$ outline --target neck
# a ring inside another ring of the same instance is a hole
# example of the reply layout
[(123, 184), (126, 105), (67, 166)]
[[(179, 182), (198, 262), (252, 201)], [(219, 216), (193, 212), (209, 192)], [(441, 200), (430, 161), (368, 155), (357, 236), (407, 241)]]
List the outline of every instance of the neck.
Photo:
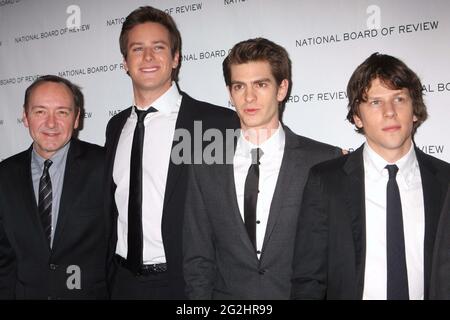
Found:
[(277, 130), (279, 126), (279, 122), (276, 127), (270, 127), (250, 128), (242, 127), (243, 135), (245, 139), (255, 145), (260, 145), (269, 139)]
[(409, 140), (404, 143), (400, 148), (391, 149), (383, 148), (378, 147), (380, 146), (372, 145), (370, 141), (367, 141), (370, 147), (379, 155), (385, 160), (389, 163), (394, 163), (400, 159), (408, 153), (410, 149), (412, 144), (412, 140)]
[(171, 85), (169, 82), (168, 86), (166, 86), (157, 90), (145, 90), (133, 86), (134, 99), (135, 101), (136, 106), (141, 107), (145, 107), (150, 105), (161, 96), (170, 89)]

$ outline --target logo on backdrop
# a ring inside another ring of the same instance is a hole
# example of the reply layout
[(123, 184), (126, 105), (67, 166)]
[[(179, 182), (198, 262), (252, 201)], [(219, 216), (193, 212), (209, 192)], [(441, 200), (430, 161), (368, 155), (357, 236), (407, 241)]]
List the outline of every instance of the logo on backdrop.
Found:
[(70, 15), (66, 19), (66, 27), (31, 34), (21, 35), (13, 38), (16, 44), (23, 43), (30, 41), (62, 36), (64, 35), (88, 31), (90, 30), (90, 24), (81, 24), (81, 8), (77, 5), (71, 5), (66, 8), (66, 13)]
[(67, 7), (66, 12), (68, 14), (70, 14), (66, 21), (66, 26), (68, 29), (79, 28), (80, 28), (81, 24), (81, 10), (79, 6), (77, 5), (71, 5)]
[(184, 62), (195, 61), (211, 59), (219, 58), (223, 58), (228, 54), (229, 50), (222, 49), (218, 49), (216, 50), (211, 50), (196, 52), (191, 52), (183, 53), (182, 56), (182, 61)]
[(121, 107), (112, 107), (108, 109), (108, 114), (110, 118), (114, 116), (122, 111), (123, 110), (119, 108)]
[(126, 18), (124, 17), (119, 17), (121, 18), (116, 18), (108, 19), (106, 22), (106, 24), (108, 27), (113, 26), (124, 24), (122, 23), (124, 22)]
[(20, 0), (0, 0), (0, 7), (6, 6), (9, 5), (13, 5), (20, 2)]
[(303, 47), (323, 45), (356, 40), (367, 39), (371, 39), (396, 35), (402, 35), (415, 32), (432, 31), (437, 30), (440, 22), (436, 20), (432, 21), (420, 21), (415, 23), (393, 26), (381, 27), (381, 10), (379, 6), (375, 5), (371, 5), (367, 7), (366, 12), (368, 15), (366, 22), (367, 30), (359, 30), (347, 32), (324, 35), (317, 35), (295, 40), (295, 47)]
[(171, 15), (175, 14), (179, 14), (194, 13), (197, 11), (201, 11), (203, 9), (202, 2), (198, 3), (197, 3), (185, 5), (164, 9), (165, 12)]
[[(242, 4), (246, 2), (246, 0), (224, 0), (224, 6), (238, 4)], [(248, 0), (247, 1), (248, 3)]]
[(417, 146), (419, 149), (426, 153), (431, 155), (438, 154), (443, 154), (444, 152), (445, 146), (443, 145), (424, 145), (420, 146)]

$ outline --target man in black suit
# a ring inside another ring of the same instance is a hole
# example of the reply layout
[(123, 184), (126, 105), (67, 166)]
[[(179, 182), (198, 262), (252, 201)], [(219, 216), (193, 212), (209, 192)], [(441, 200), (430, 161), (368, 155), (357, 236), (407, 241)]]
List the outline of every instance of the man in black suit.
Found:
[[(308, 171), (316, 163), (341, 155), (340, 149), (297, 135), (280, 122), (281, 111), (289, 95), (291, 84), (291, 63), (286, 49), (262, 37), (241, 42), (235, 45), (223, 63), (224, 78), (233, 104), (240, 118), (241, 132), (237, 136), (236, 150), (229, 164), (192, 165), (187, 190), (187, 201), (184, 234), (184, 268), (188, 297), (192, 299), (289, 299), (290, 281), (292, 273), (292, 261), (297, 219)], [(234, 142), (229, 140), (232, 151)]]
[(311, 170), (305, 190), (298, 228), (294, 262), (292, 297), (296, 299), (428, 299), (432, 257), (437, 226), (444, 197), (450, 178), (450, 164), (425, 154), (414, 145), (413, 136), (417, 129), (426, 120), (427, 112), (422, 96), (422, 85), (417, 75), (400, 60), (392, 56), (375, 53), (366, 59), (353, 73), (347, 87), (349, 112), (347, 118), (366, 137), (366, 142), (355, 151), (341, 158), (316, 165)]
[[(174, 21), (168, 14), (152, 7), (140, 7), (131, 13), (123, 23), (120, 39), (120, 47), (126, 71), (132, 80), (135, 106), (128, 108), (112, 118), (108, 124), (106, 132), (107, 164), (107, 178), (106, 206), (114, 221), (111, 243), (113, 266), (110, 285), (113, 299), (185, 299), (185, 284), (182, 272), (182, 225), (187, 184), (186, 167), (189, 161), (198, 160), (199, 154), (185, 149), (180, 152), (176, 142), (188, 132), (192, 142), (200, 137), (194, 136), (194, 122), (197, 121), (196, 132), (202, 135), (202, 130), (213, 128), (238, 127), (234, 111), (195, 100), (185, 93), (179, 91), (176, 83), (181, 60), (181, 36)], [(183, 145), (191, 146), (191, 142), (181, 141)]]
[(33, 140), (32, 146), (27, 150), (0, 162), (0, 299), (103, 299), (108, 298), (106, 280), (108, 218), (103, 209), (104, 169), (104, 152), (102, 147), (71, 138), (73, 131), (78, 128), (80, 115), (83, 105), (83, 96), (79, 88), (67, 80), (56, 76), (48, 75), (39, 78), (27, 88), (25, 95), (23, 122), (28, 129)]

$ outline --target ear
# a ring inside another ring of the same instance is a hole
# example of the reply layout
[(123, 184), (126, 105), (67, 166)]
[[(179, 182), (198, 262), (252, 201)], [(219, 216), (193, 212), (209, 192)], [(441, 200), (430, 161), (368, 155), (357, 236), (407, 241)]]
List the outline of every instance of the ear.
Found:
[(22, 119), (24, 126), (28, 128), (29, 126), (29, 125), (28, 121), (27, 116), (25, 109), (23, 112)]
[(230, 86), (226, 86), (229, 94), (229, 99), (234, 108), (236, 108), (236, 106), (233, 98), (231, 93), (231, 89)]
[(413, 122), (417, 122), (418, 120), (417, 116), (415, 115), (413, 115)]
[(174, 56), (173, 58), (172, 69), (176, 69), (178, 67), (179, 63), (179, 58), (180, 56), (179, 51), (177, 51)]
[(78, 114), (76, 116), (73, 129), (77, 129), (79, 126), (79, 121), (81, 110), (78, 110)]
[(289, 86), (289, 82), (287, 79), (283, 79), (278, 88), (277, 97), (277, 101), (279, 102), (283, 101), (286, 97), (288, 90)]
[(363, 128), (363, 123), (359, 116), (355, 114), (354, 116), (353, 114), (353, 119), (355, 124), (359, 129)]
[(124, 57), (123, 62), (124, 68), (127, 73), (128, 73), (128, 67), (126, 59)]

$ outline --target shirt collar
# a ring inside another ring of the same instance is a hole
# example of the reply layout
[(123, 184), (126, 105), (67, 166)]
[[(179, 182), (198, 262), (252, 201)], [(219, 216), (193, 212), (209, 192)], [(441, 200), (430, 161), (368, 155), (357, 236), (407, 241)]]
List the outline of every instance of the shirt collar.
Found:
[[(66, 165), (65, 164), (64, 158), (65, 159), (68, 152), (68, 150), (70, 146), (70, 140), (67, 144), (57, 151), (55, 153), (51, 158), (49, 158), (52, 162), (52, 164), (50, 168), (53, 168), (53, 170), (58, 170), (62, 165)], [(32, 160), (36, 165), (37, 163), (38, 167), (43, 169), (44, 165), (44, 163), (47, 159), (44, 158), (39, 155), (36, 151), (33, 146), (32, 156)]]
[(398, 175), (404, 177), (405, 181), (409, 184), (414, 176), (420, 173), (413, 142), (408, 152), (401, 158), (394, 163), (389, 163), (385, 160), (370, 147), (366, 141), (364, 147), (363, 153), (364, 163), (366, 167), (365, 171), (371, 178), (375, 179), (388, 176), (387, 170), (385, 170), (385, 166), (389, 164), (396, 164), (399, 169)]
[(264, 159), (267, 159), (279, 153), (280, 150), (284, 150), (285, 140), (285, 132), (280, 122), (278, 127), (269, 139), (268, 139), (259, 145), (254, 144), (246, 139), (245, 140), (244, 134), (242, 129), (237, 144), (236, 153), (242, 156), (247, 157), (251, 160), (251, 155), (250, 150), (256, 148), (261, 148), (263, 152), (263, 156), (261, 158), (261, 162), (264, 162)]
[[(174, 112), (178, 112), (181, 104), (182, 96), (179, 92), (175, 82), (172, 82), (171, 87), (162, 95), (155, 100), (152, 104), (138, 109), (142, 110), (146, 110), (150, 108), (150, 107), (154, 107), (157, 111), (167, 116)], [(136, 113), (133, 107), (132, 112), (133, 117), (136, 117)], [(135, 103), (132, 105), (136, 105)]]

